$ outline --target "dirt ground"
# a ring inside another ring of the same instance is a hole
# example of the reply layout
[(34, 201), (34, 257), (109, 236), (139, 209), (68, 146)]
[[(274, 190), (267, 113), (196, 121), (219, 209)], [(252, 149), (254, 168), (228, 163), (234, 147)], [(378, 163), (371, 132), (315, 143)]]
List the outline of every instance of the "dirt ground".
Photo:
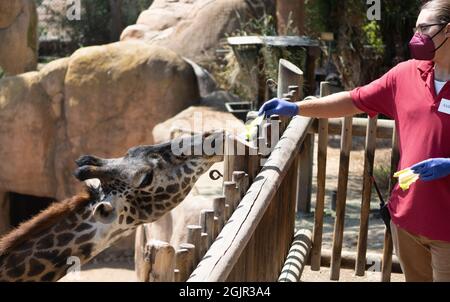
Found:
[[(364, 140), (360, 138), (354, 138), (350, 160), (349, 177), (345, 218), (345, 226), (343, 246), (343, 250), (355, 252), (357, 244), (362, 187), (362, 174), (364, 162)], [(69, 275), (60, 281), (64, 282), (82, 281), (87, 282), (131, 282), (136, 281), (134, 270), (134, 262), (132, 256), (125, 259), (103, 261), (95, 261), (84, 266), (79, 276)], [(323, 249), (331, 249), (335, 213), (331, 208), (331, 199), (332, 193), (337, 187), (337, 183), (339, 164), (339, 137), (331, 137), (329, 143), (327, 165), (326, 193), (323, 238)], [(377, 213), (379, 201), (375, 192), (372, 196), (368, 240), (368, 252), (375, 253), (381, 253), (383, 247), (384, 225)], [(317, 144), (317, 136), (316, 138), (314, 156), (313, 179), (312, 210), (310, 214), (298, 214), (295, 229), (304, 228), (312, 229), (314, 222), (314, 212), (316, 196)], [(389, 140), (378, 140), (375, 158), (375, 169), (382, 170), (389, 170), (391, 150)], [(221, 194), (221, 184), (210, 180), (206, 172), (197, 183), (191, 194), (212, 195)], [(340, 281), (365, 282), (380, 281), (380, 273), (368, 271), (365, 277), (356, 277), (353, 270), (341, 269)], [(329, 268), (324, 267), (318, 272), (311, 271), (309, 266), (303, 271), (302, 282), (329, 282)], [(405, 281), (402, 274), (392, 274), (392, 281), (397, 282)], [(223, 170), (223, 165), (217, 164), (212, 169)], [(380, 183), (384, 181), (380, 178)]]

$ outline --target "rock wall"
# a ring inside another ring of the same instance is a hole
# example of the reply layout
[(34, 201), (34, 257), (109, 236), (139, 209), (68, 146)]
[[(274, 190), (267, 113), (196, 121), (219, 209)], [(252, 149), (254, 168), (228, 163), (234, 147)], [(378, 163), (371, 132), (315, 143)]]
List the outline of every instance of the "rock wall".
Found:
[(0, 68), (4, 71), (6, 75), (14, 75), (33, 70), (35, 70), (37, 63), (38, 44), (37, 29), (37, 15), (35, 3), (31, 0), (2, 0), (0, 3)]
[(63, 199), (75, 193), (81, 186), (72, 175), (75, 166), (74, 160), (83, 154), (94, 154), (104, 157), (123, 156), (129, 147), (153, 143), (152, 130), (155, 125), (168, 119), (189, 106), (197, 104), (200, 99), (196, 77), (190, 65), (175, 53), (166, 49), (136, 41), (131, 41), (79, 49), (70, 57), (55, 61), (47, 65), (39, 72), (32, 72), (0, 80), (0, 191), (10, 192)]
[(173, 50), (179, 54), (200, 64), (215, 59), (215, 52), (220, 44), (220, 40), (240, 28), (250, 16), (258, 18), (262, 16), (265, 11), (269, 14), (274, 14), (274, 1), (264, 0), (155, 0), (148, 10), (141, 13), (135, 25), (129, 26), (122, 32), (121, 40), (131, 40), (135, 39), (142, 40), (148, 43), (163, 46)]

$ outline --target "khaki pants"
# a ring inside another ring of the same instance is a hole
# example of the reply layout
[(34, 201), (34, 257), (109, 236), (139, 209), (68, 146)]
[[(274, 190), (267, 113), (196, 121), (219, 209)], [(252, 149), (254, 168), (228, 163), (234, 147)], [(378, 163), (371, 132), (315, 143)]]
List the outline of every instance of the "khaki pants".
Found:
[(450, 282), (450, 242), (431, 240), (423, 236), (414, 235), (398, 227), (391, 220), (391, 230), (395, 253), (398, 257), (407, 282), (432, 282)]

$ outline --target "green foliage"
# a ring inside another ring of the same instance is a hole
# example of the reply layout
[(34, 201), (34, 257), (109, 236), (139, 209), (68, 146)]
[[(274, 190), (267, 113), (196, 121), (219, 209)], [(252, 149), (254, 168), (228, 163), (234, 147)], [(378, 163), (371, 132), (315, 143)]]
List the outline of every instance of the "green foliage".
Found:
[(5, 75), (5, 74), (4, 70), (0, 67), (0, 79), (4, 77)]
[[(257, 87), (257, 76), (258, 70), (257, 57), (263, 57), (265, 78), (277, 80), (278, 68), (278, 63), (280, 58), (286, 59), (303, 69), (305, 65), (306, 55), (304, 50), (286, 48), (270, 47), (262, 47), (259, 51), (253, 47), (241, 46), (227, 56), (224, 66), (210, 66), (215, 77), (220, 87), (230, 91), (239, 96), (242, 100), (253, 101), (256, 99)], [(272, 15), (265, 14), (259, 18), (252, 18), (245, 21), (238, 15), (240, 27), (239, 29), (227, 36), (277, 36), (276, 22)], [(291, 21), (288, 19), (287, 35), (298, 35)], [(227, 46), (225, 47), (231, 51), (231, 47)]]
[[(109, 43), (117, 40), (112, 29), (115, 22), (119, 22), (118, 27), (122, 28), (135, 23), (140, 13), (151, 5), (154, 0), (118, 0), (117, 2), (120, 6), (120, 19), (114, 19), (112, 12), (111, 1), (97, 0), (91, 0), (87, 1), (81, 1), (81, 20), (69, 20), (66, 16), (65, 12), (60, 12), (50, 7), (46, 7), (51, 16), (48, 26), (68, 32), (71, 40), (80, 46), (99, 45)], [(50, 29), (41, 27), (38, 30), (40, 34), (44, 34)], [(40, 6), (43, 0), (37, 2)]]
[(320, 36), (320, 32), (326, 32), (331, 30), (331, 27), (329, 23), (329, 18), (331, 14), (332, 6), (336, 4), (336, 1), (307, 0), (305, 0), (305, 6), (307, 18), (305, 20), (305, 28), (307, 36), (312, 36), (316, 37)]
[(265, 14), (259, 18), (251, 18), (246, 21), (237, 13), (237, 17), (240, 25), (240, 28), (228, 36), (250, 36), (254, 35), (271, 36), (277, 35), (276, 24), (274, 18), (270, 15)]
[[(417, 18), (420, 6), (423, 1), (419, 0), (398, 0), (382, 1), (381, 6), (381, 20), (377, 21), (371, 21), (366, 16), (368, 6), (365, 1), (357, 0), (348, 0), (344, 1), (334, 0), (305, 0), (306, 8), (306, 22), (305, 26), (307, 35), (315, 37), (319, 37), (321, 32), (333, 32), (337, 41), (342, 38), (342, 32), (347, 32), (347, 28), (361, 27), (364, 33), (363, 38), (353, 32), (352, 41), (348, 41), (349, 48), (359, 44), (371, 50), (369, 57), (375, 55), (374, 60), (378, 61), (379, 56), (383, 59), (382, 61), (385, 66), (377, 66), (379, 73), (385, 71), (400, 61), (408, 59), (409, 55), (408, 42), (412, 34), (411, 30), (414, 25)], [(366, 64), (368, 68), (374, 68), (370, 64)], [(362, 52), (363, 48), (358, 51)]]
[(363, 26), (363, 30), (365, 34), (366, 43), (373, 49), (375, 54), (381, 56), (384, 54), (384, 46), (383, 39), (382, 39), (380, 27), (377, 21), (371, 21), (369, 22)]

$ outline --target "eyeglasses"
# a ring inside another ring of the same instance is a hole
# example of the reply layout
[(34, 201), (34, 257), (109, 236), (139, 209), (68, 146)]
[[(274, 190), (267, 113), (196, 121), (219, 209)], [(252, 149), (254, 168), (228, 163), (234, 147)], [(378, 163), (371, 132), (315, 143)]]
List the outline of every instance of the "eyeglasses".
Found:
[(422, 33), (428, 28), (433, 26), (440, 25), (446, 25), (449, 23), (445, 23), (441, 22), (442, 23), (425, 24), (418, 25), (418, 26), (413, 28), (413, 33), (419, 32)]

